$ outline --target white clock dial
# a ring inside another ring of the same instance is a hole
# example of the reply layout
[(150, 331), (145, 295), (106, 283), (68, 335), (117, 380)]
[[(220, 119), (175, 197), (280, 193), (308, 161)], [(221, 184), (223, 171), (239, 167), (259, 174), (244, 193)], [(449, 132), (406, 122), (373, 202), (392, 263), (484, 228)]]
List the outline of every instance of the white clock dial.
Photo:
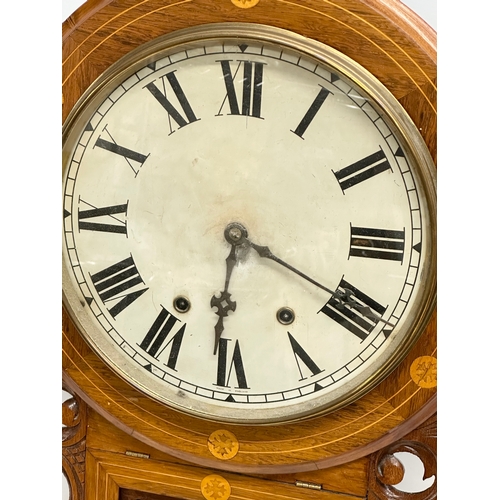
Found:
[[(190, 33), (190, 41), (173, 38), (121, 66), (79, 107), (80, 111), (70, 118), (64, 148), (64, 299), (92, 348), (122, 377), (161, 402), (203, 417), (236, 422), (272, 422), (296, 419), (346, 404), (382, 379), (417, 337), (419, 319), (428, 312), (428, 290), (432, 275), (432, 166), (420, 138), (393, 97), (352, 62), (307, 42), (299, 51), (289, 47), (298, 39), (269, 40), (257, 27), (258, 37), (237, 38), (230, 29), (221, 37), (210, 27)], [(392, 115), (382, 110), (389, 102)], [(351, 71), (356, 83), (345, 75)]]

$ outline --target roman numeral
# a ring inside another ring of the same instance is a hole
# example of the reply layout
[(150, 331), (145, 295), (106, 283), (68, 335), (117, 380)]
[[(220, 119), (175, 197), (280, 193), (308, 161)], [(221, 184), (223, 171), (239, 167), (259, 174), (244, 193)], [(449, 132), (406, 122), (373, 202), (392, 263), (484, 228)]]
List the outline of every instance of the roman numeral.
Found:
[(381, 148), (380, 150), (336, 172), (332, 171), (337, 179), (343, 191), (377, 175), (387, 170), (392, 170), (389, 162), (385, 154)]
[[(247, 61), (238, 61), (238, 65), (233, 75), (229, 59), (220, 61), (227, 93), (217, 115), (215, 116), (221, 116), (221, 112), (227, 100), (229, 106), (231, 115), (240, 115), (261, 118), (262, 95), (263, 85), (263, 72), (264, 64), (262, 63)], [(238, 101), (235, 80), (240, 70), (243, 64), (243, 76), (241, 94), (241, 106)]]
[(404, 239), (405, 235), (404, 231), (356, 227), (351, 227), (351, 236), (349, 256), (389, 260), (402, 262), (404, 255)]
[(302, 370), (301, 363), (299, 363), (299, 358), (305, 366), (309, 369), (313, 376), (318, 374), (325, 370), (320, 369), (312, 359), (302, 347), (289, 332), (287, 332), (289, 339), (295, 358), (296, 363), (301, 377), (299, 381), (305, 380), (308, 377), (304, 377)]
[(166, 366), (174, 370), (177, 362), (186, 326), (184, 323), (175, 334), (166, 342), (168, 336), (174, 329), (174, 327), (179, 320), (168, 311), (162, 307), (162, 309), (144, 338), (138, 346), (145, 351), (151, 356), (157, 359), (164, 351), (169, 346), (171, 346), (168, 360)]
[(233, 369), (234, 369), (238, 388), (243, 389), (248, 389), (240, 348), (238, 339), (236, 342), (235, 346), (228, 370), (228, 342), (231, 340), (222, 338), (219, 340), (218, 353), (217, 378), (217, 385), (223, 387), (230, 387), (229, 384)]
[[(330, 299), (320, 311), (362, 340), (365, 340), (378, 323), (377, 319), (365, 317), (360, 311), (342, 304), (340, 300), (333, 296)], [(346, 289), (351, 290), (354, 294), (355, 301), (361, 306), (367, 306), (381, 317), (384, 313), (386, 308), (364, 293), (346, 281), (342, 279), (336, 291), (338, 292), (345, 293)]]
[(118, 144), (111, 135), (106, 125), (103, 130), (107, 136), (111, 140), (105, 139), (100, 135), (96, 141), (95, 146), (123, 157), (136, 176), (138, 174), (139, 170), (143, 165), (149, 155), (145, 155), (127, 148)]
[(291, 131), (303, 139), (303, 135), (322, 106), (328, 96), (332, 93), (325, 88), (320, 86), (321, 88), (318, 94), (308, 110), (295, 130)]
[[(168, 73), (160, 78), (162, 90), (159, 89), (153, 81), (145, 86), (162, 107), (167, 111), (169, 117), (170, 135), (175, 131), (172, 127), (171, 119), (175, 121), (180, 129), (181, 128), (198, 120), (183, 90), (178, 81), (174, 71)], [(184, 114), (184, 117), (181, 113), (171, 102), (167, 97), (167, 88), (173, 92)]]
[[(79, 230), (87, 230), (91, 231), (115, 233), (127, 235), (127, 229), (126, 222), (116, 216), (122, 214), (127, 215), (128, 202), (121, 205), (117, 205), (99, 208), (94, 207), (86, 210), (78, 210), (78, 218)], [(116, 223), (110, 223), (102, 222), (110, 219)], [(93, 206), (81, 199), (80, 202), (82, 202), (89, 206)], [(97, 219), (95, 220), (89, 223), (89, 219)]]
[(144, 283), (139, 273), (131, 256), (91, 276), (91, 279), (103, 303), (119, 300), (109, 311), (112, 317), (114, 318), (127, 307), (143, 294), (149, 288), (141, 288), (129, 293), (124, 292), (142, 283)]

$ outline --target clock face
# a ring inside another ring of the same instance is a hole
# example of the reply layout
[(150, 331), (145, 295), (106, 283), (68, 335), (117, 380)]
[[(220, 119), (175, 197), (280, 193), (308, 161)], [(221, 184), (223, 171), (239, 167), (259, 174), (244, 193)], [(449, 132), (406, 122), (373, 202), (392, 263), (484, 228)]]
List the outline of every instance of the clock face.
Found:
[(254, 27), (243, 37), (226, 25), (225, 32), (207, 27), (152, 43), (118, 64), (77, 107), (65, 127), (63, 187), (63, 285), (66, 305), (87, 341), (112, 369), (143, 392), (168, 405), (197, 416), (229, 422), (266, 423), (293, 420), (343, 406), (373, 387), (398, 363), (417, 338), (433, 298), (433, 189), (431, 161), (419, 136), (402, 109), (387, 91), (353, 62), (327, 48), (280, 31)]

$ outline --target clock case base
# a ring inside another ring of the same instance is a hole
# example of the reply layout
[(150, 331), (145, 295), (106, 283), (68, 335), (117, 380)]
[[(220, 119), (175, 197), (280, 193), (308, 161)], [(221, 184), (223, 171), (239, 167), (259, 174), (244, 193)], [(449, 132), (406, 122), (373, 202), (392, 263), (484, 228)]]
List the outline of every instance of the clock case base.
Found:
[[(234, 474), (196, 466), (161, 452), (126, 434), (94, 411), (76, 395), (63, 404), (63, 422), (68, 426), (63, 429), (63, 471), (68, 480), (72, 500), (194, 500), (203, 499), (204, 480), (208, 477), (221, 477), (228, 483), (233, 495), (241, 498), (260, 500), (273, 499), (277, 493), (282, 497), (296, 500), (324, 498), (325, 493), (333, 500), (384, 500), (388, 498), (395, 500), (430, 500), (436, 498), (437, 484), (436, 447), (437, 414), (433, 415), (419, 427), (391, 445), (370, 455), (342, 465), (314, 471), (300, 472), (294, 474), (250, 475)], [(404, 477), (404, 467), (393, 454), (398, 452), (409, 452), (419, 457), (424, 466), (424, 479), (434, 476), (433, 484), (421, 493), (409, 493), (401, 491), (394, 487)]]

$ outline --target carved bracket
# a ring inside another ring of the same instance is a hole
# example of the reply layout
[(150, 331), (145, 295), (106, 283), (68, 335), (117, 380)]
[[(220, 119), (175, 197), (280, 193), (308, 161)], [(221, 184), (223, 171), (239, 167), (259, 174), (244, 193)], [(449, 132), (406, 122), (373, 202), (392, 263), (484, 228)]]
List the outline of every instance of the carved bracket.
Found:
[(62, 469), (68, 481), (70, 492), (70, 500), (84, 500), (85, 468), (86, 439), (87, 421), (87, 411), (86, 404), (66, 386), (63, 381), (63, 390), (73, 395), (73, 396), (62, 404), (62, 423), (64, 427), (62, 429)]
[[(368, 493), (367, 500), (432, 500), (437, 498), (437, 460), (436, 456), (437, 444), (437, 415), (435, 414), (423, 424), (400, 440), (372, 455), (371, 454), (368, 475)], [(407, 492), (399, 490), (396, 486), (402, 481), (405, 473), (404, 466), (394, 454), (400, 452), (407, 452), (416, 456), (422, 461), (424, 468), (423, 480), (434, 476), (433, 484), (423, 491), (417, 492)]]

